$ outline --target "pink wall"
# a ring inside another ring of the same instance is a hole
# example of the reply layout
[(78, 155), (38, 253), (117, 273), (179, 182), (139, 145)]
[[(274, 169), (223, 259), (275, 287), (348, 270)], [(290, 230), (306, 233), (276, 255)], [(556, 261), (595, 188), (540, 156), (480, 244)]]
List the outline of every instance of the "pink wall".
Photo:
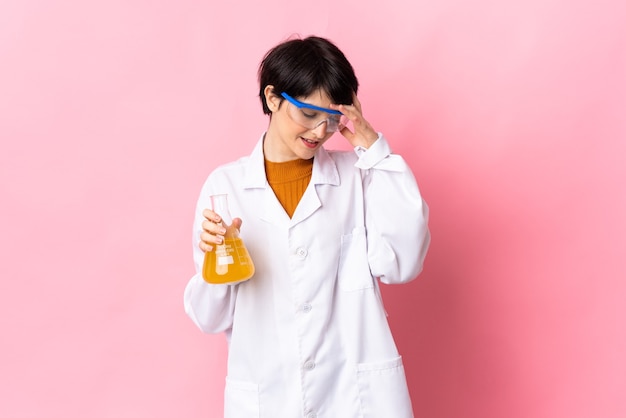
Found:
[(621, 0), (395, 1), (365, 5), (362, 1), (305, 3), (282, 0), (249, 3), (244, 9), (238, 2), (156, 1), (3, 0), (0, 4), (0, 248), (0, 417), (218, 417), (221, 411), (225, 353), (224, 337), (202, 335), (183, 314), (182, 291), (192, 272), (190, 233), (193, 207), (204, 176), (216, 165), (248, 152), (266, 125), (256, 98), (256, 66), (265, 50), (294, 32), (325, 35), (335, 40), (354, 63), (362, 84), (361, 98), (367, 116), (411, 163), (431, 208), (433, 243), (423, 277), (409, 285), (384, 289), (391, 322), (405, 359), (417, 417), (436, 418), (614, 418), (626, 416), (626, 282), (626, 168), (626, 10)]

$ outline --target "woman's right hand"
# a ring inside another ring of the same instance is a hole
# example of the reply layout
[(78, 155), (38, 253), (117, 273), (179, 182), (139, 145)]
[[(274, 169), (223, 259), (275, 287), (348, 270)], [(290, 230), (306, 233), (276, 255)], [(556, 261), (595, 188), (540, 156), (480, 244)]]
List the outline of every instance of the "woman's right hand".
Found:
[[(202, 230), (200, 237), (199, 248), (205, 252), (212, 251), (214, 245), (218, 245), (224, 243), (224, 236), (227, 230), (222, 221), (221, 217), (216, 213), (209, 209), (204, 209), (202, 215), (206, 218), (202, 223)], [(242, 221), (240, 218), (234, 218), (230, 227), (234, 227), (239, 231)]]

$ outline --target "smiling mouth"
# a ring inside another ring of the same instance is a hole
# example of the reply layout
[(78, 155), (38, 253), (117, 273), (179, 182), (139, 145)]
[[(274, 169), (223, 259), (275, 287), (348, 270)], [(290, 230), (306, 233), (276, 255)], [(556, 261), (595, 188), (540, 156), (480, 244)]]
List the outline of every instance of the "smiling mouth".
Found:
[(319, 143), (319, 141), (312, 140), (302, 137), (300, 137), (302, 141), (303, 141), (305, 145), (312, 148), (318, 145)]

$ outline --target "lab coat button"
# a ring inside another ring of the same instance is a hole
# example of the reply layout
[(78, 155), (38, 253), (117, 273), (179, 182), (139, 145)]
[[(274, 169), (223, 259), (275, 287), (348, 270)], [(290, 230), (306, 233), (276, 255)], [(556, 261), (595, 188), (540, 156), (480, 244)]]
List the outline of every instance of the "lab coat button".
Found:
[(307, 256), (308, 252), (305, 248), (299, 247), (296, 251), (296, 256), (297, 254), (298, 258), (303, 259)]
[(314, 369), (315, 367), (315, 363), (312, 361), (306, 361), (308, 362), (304, 363), (304, 369), (308, 371), (310, 371)]
[(309, 303), (304, 303), (301, 308), (304, 313), (309, 313), (312, 309), (312, 305)]

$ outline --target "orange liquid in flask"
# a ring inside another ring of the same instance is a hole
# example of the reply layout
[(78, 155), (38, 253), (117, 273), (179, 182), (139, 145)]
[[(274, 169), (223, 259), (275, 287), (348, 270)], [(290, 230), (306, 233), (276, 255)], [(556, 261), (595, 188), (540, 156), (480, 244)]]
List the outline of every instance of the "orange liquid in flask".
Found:
[(203, 269), (203, 277), (208, 283), (217, 284), (233, 284), (248, 280), (253, 276), (255, 269), (251, 258), (241, 238), (232, 238), (227, 235), (223, 244), (214, 246), (212, 250), (205, 253)]

